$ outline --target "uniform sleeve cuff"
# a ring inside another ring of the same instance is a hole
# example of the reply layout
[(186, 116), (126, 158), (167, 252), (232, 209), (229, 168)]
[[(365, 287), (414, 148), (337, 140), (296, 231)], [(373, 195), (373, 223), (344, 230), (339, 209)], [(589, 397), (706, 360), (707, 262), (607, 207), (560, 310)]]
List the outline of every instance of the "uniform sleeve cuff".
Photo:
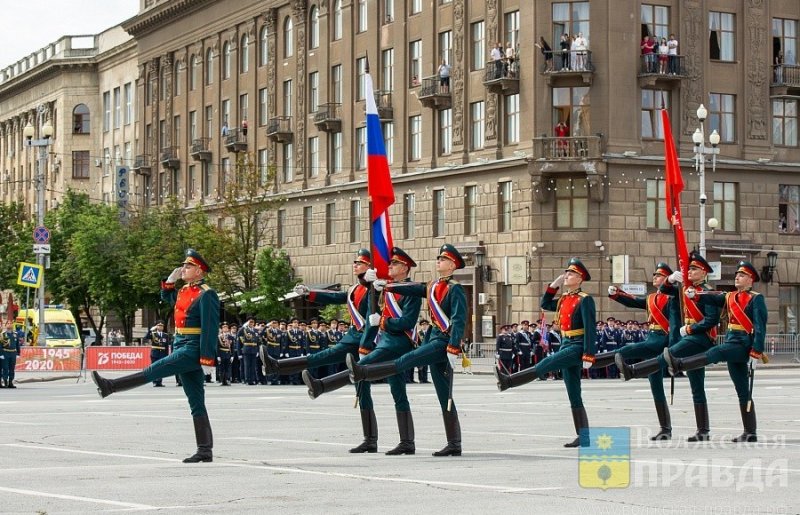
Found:
[(164, 290), (174, 290), (175, 288), (175, 283), (167, 283), (166, 281), (162, 281), (161, 284), (161, 289)]
[(461, 351), (460, 347), (452, 346), (453, 345), (448, 345), (446, 351), (450, 354), (458, 355), (462, 352)]
[(316, 292), (312, 291), (310, 291), (307, 296), (308, 300), (314, 302), (316, 297)]
[(546, 290), (546, 293), (553, 295), (555, 295), (559, 289), (548, 286)]
[(215, 358), (204, 357), (200, 357), (200, 364), (203, 366), (213, 366), (217, 363), (216, 362)]

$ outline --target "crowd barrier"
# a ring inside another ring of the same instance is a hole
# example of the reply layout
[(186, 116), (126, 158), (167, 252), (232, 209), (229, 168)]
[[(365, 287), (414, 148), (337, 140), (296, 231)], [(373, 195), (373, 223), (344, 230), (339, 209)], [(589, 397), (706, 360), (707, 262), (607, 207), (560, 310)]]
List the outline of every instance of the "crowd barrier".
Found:
[[(80, 348), (57, 348), (23, 347), (16, 363), (15, 372), (56, 372), (73, 371), (77, 372), (82, 369), (81, 365), (82, 357)], [(150, 365), (150, 346), (134, 347), (108, 347), (92, 346), (85, 349), (85, 370), (115, 370), (119, 371), (140, 370)]]

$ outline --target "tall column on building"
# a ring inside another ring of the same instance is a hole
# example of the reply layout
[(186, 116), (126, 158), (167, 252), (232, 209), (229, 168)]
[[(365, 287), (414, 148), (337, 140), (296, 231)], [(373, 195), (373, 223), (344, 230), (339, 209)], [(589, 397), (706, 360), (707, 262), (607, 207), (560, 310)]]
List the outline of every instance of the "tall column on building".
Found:
[[(276, 8), (269, 8), (264, 16), (267, 26), (268, 42), (267, 77), (268, 119), (277, 116), (276, 90), (277, 78), (277, 63), (276, 59), (277, 37), (277, 19), (278, 13)], [(268, 160), (270, 169), (275, 171), (277, 164), (277, 142), (270, 140), (269, 143)], [(277, 194), (278, 188), (279, 174), (276, 173), (273, 178), (273, 192)]]
[(307, 11), (306, 0), (295, 0), (293, 4), (293, 14), (297, 31), (297, 49), (296, 78), (297, 82), (296, 111), (293, 122), (295, 127), (295, 140), (294, 144), (295, 152), (295, 166), (301, 170), (303, 181), (303, 190), (308, 187), (308, 176), (305, 155), (306, 131), (306, 85), (307, 75), (306, 71), (307, 47), (306, 29), (307, 23)]
[(745, 14), (746, 38), (744, 48), (745, 69), (746, 79), (743, 83), (746, 109), (745, 114), (745, 157), (749, 159), (755, 159), (759, 157), (770, 157), (770, 146), (768, 138), (769, 82), (771, 76), (770, 55), (772, 48), (767, 32), (770, 23), (766, 18), (766, 2), (762, 0), (746, 0), (745, 5)]
[[(465, 0), (455, 0), (453, 7), (454, 33), (453, 32), (454, 52), (454, 58), (451, 64), (451, 77), (452, 83), (451, 87), (453, 122), (453, 146), (457, 147), (464, 144), (463, 132), (464, 108), (464, 71), (466, 68), (464, 46), (466, 39), (464, 31), (465, 19)], [(468, 145), (464, 145), (464, 149), (465, 155), (468, 150)]]

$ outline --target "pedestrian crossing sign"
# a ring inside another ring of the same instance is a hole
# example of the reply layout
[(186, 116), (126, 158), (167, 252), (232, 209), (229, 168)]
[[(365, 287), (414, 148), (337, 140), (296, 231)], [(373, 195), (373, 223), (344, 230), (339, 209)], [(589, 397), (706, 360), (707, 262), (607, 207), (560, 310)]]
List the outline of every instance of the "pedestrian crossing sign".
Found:
[(40, 265), (30, 263), (20, 262), (20, 267), (19, 267), (17, 283), (18, 285), (32, 288), (40, 288), (43, 274), (43, 267)]
[(627, 488), (630, 483), (630, 429), (623, 427), (591, 427), (581, 429), (581, 446), (579, 454), (579, 483), (581, 487), (606, 490), (612, 488)]

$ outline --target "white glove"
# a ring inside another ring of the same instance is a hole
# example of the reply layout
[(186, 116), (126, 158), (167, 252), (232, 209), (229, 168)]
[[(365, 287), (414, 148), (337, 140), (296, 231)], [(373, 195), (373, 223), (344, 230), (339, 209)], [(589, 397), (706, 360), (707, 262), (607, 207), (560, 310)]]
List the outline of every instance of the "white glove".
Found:
[(202, 367), (204, 375), (210, 375), (214, 372), (215, 368), (214, 366), (210, 366), (202, 365)]
[(300, 296), (304, 296), (308, 294), (309, 293), (309, 289), (306, 285), (302, 284), (298, 284), (293, 289), (296, 294)]
[(674, 272), (668, 277), (668, 281), (671, 283), (682, 283), (683, 281), (683, 276), (682, 272), (679, 270)]
[(280, 353), (279, 356), (279, 358), (285, 358), (286, 356), (286, 354), (284, 353)]
[(370, 326), (375, 327), (379, 326), (381, 318), (381, 315), (377, 313), (373, 313), (369, 315), (369, 322)]
[(608, 294), (609, 296), (613, 296), (617, 294), (618, 292), (618, 288), (615, 286), (612, 285), (608, 287)]
[(495, 359), (498, 360), (500, 359), (500, 357), (499, 353), (496, 353), (495, 355)]
[(558, 289), (563, 285), (564, 281), (564, 274), (560, 274), (555, 280), (550, 283), (550, 287), (554, 289)]
[(378, 279), (377, 273), (376, 269), (372, 268), (370, 268), (365, 272), (364, 276), (364, 280), (367, 282), (373, 282)]
[(690, 286), (686, 290), (685, 294), (688, 299), (692, 299), (696, 296), (696, 292), (697, 293), (695, 288)]
[(459, 355), (448, 352), (447, 351), (447, 356), (450, 366), (454, 371), (459, 358)]
[(762, 360), (754, 358), (752, 356), (750, 357), (749, 358), (748, 365), (754, 369), (760, 364), (758, 363)]
[(221, 363), (221, 357), (217, 357), (217, 363)]
[(382, 279), (378, 279), (373, 282), (373, 288), (378, 292), (382, 291), (385, 287), (387, 283), (387, 281)]
[(177, 280), (181, 278), (182, 269), (183, 267), (182, 266), (174, 269), (168, 277), (165, 282), (169, 284), (174, 284)]
[(234, 358), (232, 355), (230, 358), (230, 363), (233, 363), (234, 362)]
[(685, 326), (681, 326), (679, 333), (680, 332), (681, 337), (686, 337), (688, 334), (687, 327), (689, 326), (683, 325)]
[(0, 360), (4, 360), (5, 358), (1, 353), (0, 356)]

